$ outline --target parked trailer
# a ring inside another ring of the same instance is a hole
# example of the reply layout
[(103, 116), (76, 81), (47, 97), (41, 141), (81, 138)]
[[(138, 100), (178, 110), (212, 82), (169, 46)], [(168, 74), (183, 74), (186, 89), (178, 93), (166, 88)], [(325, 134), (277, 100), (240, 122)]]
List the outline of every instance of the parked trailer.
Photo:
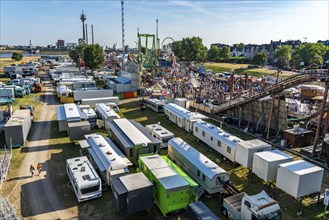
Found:
[(118, 211), (126, 213), (128, 215), (150, 209), (153, 207), (153, 185), (147, 177), (142, 173), (134, 173), (136, 174), (131, 174), (114, 179), (112, 183), (112, 192), (114, 196), (114, 203)]
[(189, 204), (185, 212), (185, 218), (188, 220), (220, 220), (203, 202), (199, 201)]
[(155, 203), (158, 207), (163, 215), (166, 216), (168, 213), (177, 211), (183, 209), (185, 209), (190, 202), (190, 187), (188, 182), (182, 177), (171, 167), (158, 155), (152, 155), (148, 156), (140, 156), (138, 166), (140, 171), (142, 171), (145, 175), (154, 185), (153, 197), (155, 201)]
[(94, 168), (88, 159), (84, 156), (85, 157), (79, 157), (75, 158), (67, 159), (66, 164), (66, 171), (72, 185), (72, 187), (79, 202), (81, 202), (97, 198), (102, 196), (102, 191), (101, 180), (98, 175)]
[(146, 130), (148, 130), (150, 135), (157, 139), (161, 141), (161, 148), (167, 148), (169, 140), (174, 137), (174, 134), (160, 125), (158, 124), (150, 124), (145, 126)]
[(87, 104), (91, 106), (91, 107), (95, 107), (96, 103), (116, 103), (114, 104), (119, 105), (119, 98), (115, 96), (111, 97), (95, 98), (85, 98), (81, 99), (81, 103), (79, 103), (84, 105)]
[(232, 220), (253, 220), (257, 219), (276, 220), (282, 220), (282, 213), (279, 204), (274, 200), (267, 195), (265, 191), (263, 191), (258, 194), (250, 196), (243, 192), (226, 198), (223, 200), (222, 214)]
[(89, 118), (87, 119), (90, 124), (91, 128), (95, 127), (96, 126), (97, 116), (96, 112), (88, 105), (80, 105), (78, 106), (82, 114), (85, 114), (84, 118)]
[(201, 119), (207, 119), (209, 118), (205, 116), (196, 112), (191, 112), (183, 108), (182, 107), (172, 103), (168, 103), (170, 104), (166, 104), (164, 108), (165, 109), (165, 113), (169, 118), (169, 120), (173, 122), (179, 126), (179, 127), (183, 128), (187, 131), (189, 132), (193, 131), (193, 124)]
[(115, 119), (112, 121), (107, 122), (109, 128), (109, 132), (111, 137), (118, 145), (118, 146), (124, 153), (127, 157), (133, 164), (137, 164), (138, 159), (140, 155), (152, 153), (159, 152), (161, 143), (160, 141), (152, 137), (148, 132), (141, 124), (137, 123), (132, 120), (128, 120), (124, 118), (120, 119)]
[(199, 121), (195, 123), (194, 124), (193, 135), (205, 143), (217, 152), (224, 156), (226, 158), (233, 162), (235, 162), (235, 160), (237, 144), (242, 141), (241, 139), (226, 132), (222, 129), (212, 124), (203, 121)]
[(150, 108), (151, 109), (156, 112), (164, 112), (164, 108), (165, 104), (162, 100), (156, 99), (147, 99), (146, 102), (146, 107)]
[(125, 175), (129, 173), (128, 166), (122, 158), (122, 156), (119, 156), (117, 152), (115, 151), (119, 151), (113, 149), (118, 147), (116, 147), (113, 142), (110, 142), (102, 137), (101, 135), (97, 134), (93, 134), (89, 135), (86, 135), (86, 143), (88, 148), (89, 157), (91, 161), (95, 166), (100, 173), (102, 179), (109, 187), (113, 179)]
[(86, 89), (82, 89), (80, 90), (73, 90), (73, 97), (75, 102), (79, 102), (83, 100), (84, 99), (89, 99), (109, 97), (113, 96), (113, 90), (103, 90), (99, 89), (91, 90), (92, 89), (84, 90)]
[[(104, 121), (104, 122), (113, 120), (114, 119), (119, 119), (121, 118), (117, 113), (104, 103), (97, 103), (96, 102), (95, 109), (97, 113), (99, 118)], [(108, 129), (108, 127), (106, 123), (105, 122), (105, 127), (107, 131)]]
[(225, 191), (224, 186), (225, 183), (230, 180), (229, 174), (208, 158), (195, 149), (180, 138), (172, 138), (168, 143), (168, 157), (176, 164), (181, 168), (198, 183), (210, 194), (212, 194)]
[(8, 120), (4, 127), (6, 145), (9, 146), (12, 144), (14, 146), (22, 146), (24, 145), (28, 135), (32, 122), (31, 113), (29, 109), (24, 109), (26, 110), (17, 110), (13, 113), (12, 117)]

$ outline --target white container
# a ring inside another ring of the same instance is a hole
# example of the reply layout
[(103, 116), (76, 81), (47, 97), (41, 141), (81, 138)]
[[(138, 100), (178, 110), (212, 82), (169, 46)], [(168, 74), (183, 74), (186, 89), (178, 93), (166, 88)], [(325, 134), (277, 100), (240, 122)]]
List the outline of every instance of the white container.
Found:
[(252, 168), (252, 172), (258, 176), (260, 178), (266, 181), (276, 181), (278, 166), (281, 164), (293, 161), (293, 157), (286, 154), (279, 150), (274, 150), (272, 151), (267, 151), (256, 153), (254, 155)]
[(258, 152), (269, 151), (271, 150), (271, 145), (258, 139), (253, 139), (255, 140), (242, 141), (237, 143), (236, 154), (236, 156), (235, 161), (243, 166), (247, 168), (251, 168), (253, 163), (253, 155)]
[(277, 176), (276, 186), (295, 198), (298, 198), (315, 193), (320, 191), (324, 170), (324, 169), (306, 161), (302, 160), (290, 162), (279, 165)]

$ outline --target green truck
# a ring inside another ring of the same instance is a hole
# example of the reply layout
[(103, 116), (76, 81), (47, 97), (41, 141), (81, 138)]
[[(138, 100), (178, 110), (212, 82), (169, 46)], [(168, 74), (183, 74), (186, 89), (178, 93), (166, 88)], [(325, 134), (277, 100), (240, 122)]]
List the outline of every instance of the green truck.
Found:
[(138, 161), (138, 171), (143, 172), (148, 179), (154, 184), (153, 196), (156, 204), (159, 208), (162, 214), (165, 216), (169, 213), (177, 211), (184, 209), (191, 203), (197, 201), (197, 197), (194, 193), (193, 187), (195, 189), (197, 189), (199, 185), (190, 178), (179, 168), (165, 156), (160, 156), (156, 154), (154, 155), (141, 156)]

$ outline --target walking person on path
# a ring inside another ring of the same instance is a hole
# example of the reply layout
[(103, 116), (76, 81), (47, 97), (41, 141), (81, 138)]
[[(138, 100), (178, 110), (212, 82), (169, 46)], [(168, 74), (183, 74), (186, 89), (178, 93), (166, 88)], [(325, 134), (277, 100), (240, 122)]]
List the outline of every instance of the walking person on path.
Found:
[(30, 168), (30, 172), (33, 179), (35, 169), (33, 165), (31, 163)]
[(40, 163), (37, 164), (38, 175), (40, 176), (42, 169), (42, 164)]

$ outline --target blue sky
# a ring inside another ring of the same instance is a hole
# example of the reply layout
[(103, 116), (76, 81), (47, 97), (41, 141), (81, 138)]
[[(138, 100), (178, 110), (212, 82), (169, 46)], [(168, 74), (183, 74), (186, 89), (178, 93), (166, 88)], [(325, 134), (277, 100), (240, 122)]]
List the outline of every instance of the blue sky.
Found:
[[(298, 39), (303, 40), (306, 36), (308, 42), (314, 42), (320, 39), (325, 40), (329, 38), (329, 0), (252, 0), (248, 1), (236, 0), (206, 0), (202, 1), (190, 0), (125, 0), (125, 41), (130, 47), (134, 47), (137, 40), (137, 28), (143, 33), (155, 33), (155, 20), (159, 18), (159, 31), (160, 43), (166, 37), (171, 37), (178, 41), (184, 37), (200, 36), (207, 47), (212, 43), (220, 42), (228, 44), (239, 43), (268, 43), (272, 40), (280, 40)], [(54, 0), (23, 1), (9, 0), (0, 0), (1, 15), (0, 24), (0, 44), (19, 45), (28, 45), (31, 38), (33, 45), (54, 45), (58, 39), (63, 39), (67, 42), (76, 42), (81, 35), (82, 31), (80, 16), (82, 5), (86, 14), (90, 41), (91, 37), (90, 25), (94, 24), (95, 41), (103, 45), (111, 46), (116, 42), (121, 48), (121, 15), (120, 0), (95, 1), (79, 0), (72, 1)]]

